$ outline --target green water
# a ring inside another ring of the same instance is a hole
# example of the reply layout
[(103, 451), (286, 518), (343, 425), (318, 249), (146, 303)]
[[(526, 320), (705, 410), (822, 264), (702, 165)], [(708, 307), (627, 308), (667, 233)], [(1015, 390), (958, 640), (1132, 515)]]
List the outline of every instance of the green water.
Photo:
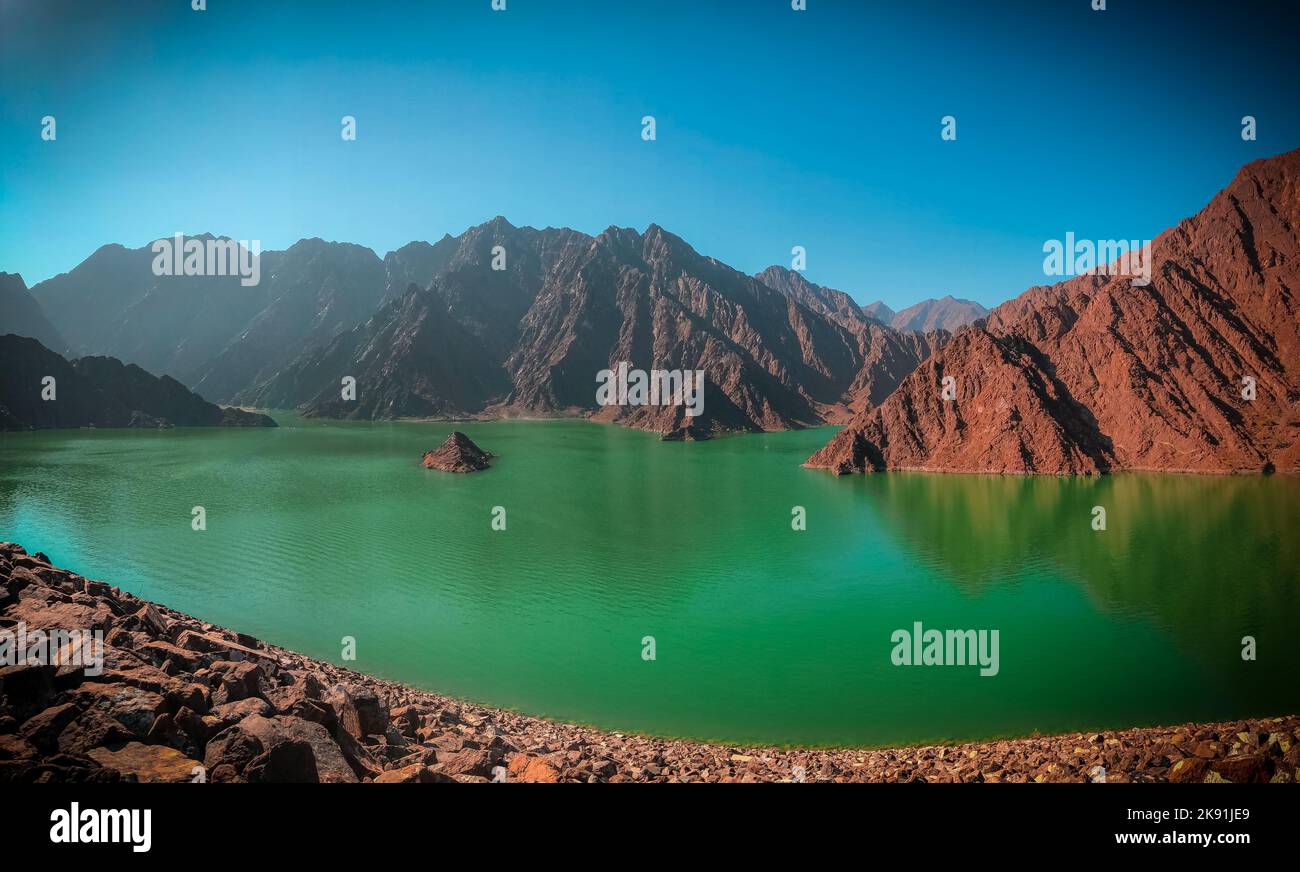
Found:
[[(1300, 569), (1300, 480), (1121, 475), (1088, 480), (900, 474), (838, 478), (797, 465), (834, 432), (828, 429), (730, 438), (695, 444), (664, 443), (645, 433), (579, 421), (457, 424), (499, 460), (484, 474), (458, 476), (423, 470), (418, 460), (453, 428), (448, 424), (307, 422), (279, 414), (276, 430), (74, 431), (0, 435), (0, 536), (48, 553), (56, 562), (187, 612), (323, 659), (341, 662), (341, 637), (356, 637), (357, 669), (444, 693), (560, 719), (647, 733), (781, 744), (881, 744), (1216, 719), (1300, 711)], [(893, 666), (890, 635), (916, 621), (937, 629), (998, 629), (1000, 672), (984, 678), (972, 667)], [(1241, 661), (1243, 635), (1258, 639), (1258, 660)], [(1094, 505), (1107, 507), (1108, 530), (1091, 530)], [(190, 529), (194, 505), (206, 508), (207, 530)], [(807, 510), (807, 531), (790, 529), (795, 505)], [(506, 508), (506, 531), (491, 529), (493, 506)], [(655, 636), (656, 660), (642, 659), (642, 637)]]

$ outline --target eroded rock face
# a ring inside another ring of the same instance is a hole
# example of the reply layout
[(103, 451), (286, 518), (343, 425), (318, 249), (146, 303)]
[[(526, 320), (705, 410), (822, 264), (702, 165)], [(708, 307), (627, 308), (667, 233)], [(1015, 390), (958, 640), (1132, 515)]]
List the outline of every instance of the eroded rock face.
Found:
[(458, 431), (453, 431), (436, 450), (424, 453), (422, 463), (425, 468), (457, 473), (467, 473), (489, 469), (491, 455), (478, 447), (464, 434)]
[[(1199, 213), (1153, 240), (1151, 284), (1135, 286), (1132, 275), (1084, 275), (1056, 285), (1032, 288), (963, 331), (911, 375), (879, 406), (868, 408), (805, 465), (844, 473), (886, 469), (922, 469), (961, 472), (1080, 473), (1125, 469), (1221, 473), (1300, 470), (1300, 337), (1295, 294), (1300, 285), (1300, 152), (1251, 163)], [(953, 400), (943, 400), (944, 378), (952, 378)], [(1254, 399), (1244, 396), (1248, 383), (1254, 386)]]
[[(0, 629), (14, 623), (15, 603), (25, 603), (24, 617), (36, 618), (74, 597), (91, 599), (108, 613), (103, 674), (91, 678), (75, 667), (21, 664), (0, 668), (0, 783), (141, 781), (388, 783), (793, 781), (1087, 781), (1103, 777), (1108, 781), (1296, 781), (1300, 774), (1300, 716), (1257, 719), (1224, 723), (869, 751), (742, 748), (620, 734), (537, 719), (425, 693), (324, 663), (212, 625), (54, 566), (42, 555), (29, 555), (17, 544), (0, 542)], [(243, 699), (213, 703), (233, 693)]]

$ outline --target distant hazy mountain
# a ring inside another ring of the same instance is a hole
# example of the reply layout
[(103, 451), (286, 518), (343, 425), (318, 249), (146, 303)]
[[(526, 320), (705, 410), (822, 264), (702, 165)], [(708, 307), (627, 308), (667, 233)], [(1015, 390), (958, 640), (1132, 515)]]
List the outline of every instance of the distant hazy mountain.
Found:
[(66, 348), (66, 342), (50, 322), (39, 304), (29, 292), (21, 276), (0, 271), (0, 331), (36, 339), (48, 348), (62, 350)]
[[(0, 337), (0, 414), (0, 430), (16, 430), (70, 427), (276, 426), (268, 416), (213, 405), (169, 377), (156, 377), (134, 365), (126, 365), (110, 357), (88, 357), (70, 362), (33, 339), (9, 334)], [(44, 391), (52, 390), (52, 398), (46, 398)]]
[(71, 271), (34, 286), (31, 292), (63, 335), (73, 355), (106, 354), (176, 378), (210, 396), (224, 400), (255, 379), (280, 366), (306, 346), (324, 340), (368, 317), (387, 291), (384, 264), (369, 249), (349, 244), (304, 239), (287, 250), (262, 252), (258, 285), (245, 287), (238, 276), (154, 276), (152, 269), (154, 255), (148, 246), (130, 250), (119, 245), (105, 245)]
[[(1300, 282), (1300, 149), (1276, 157), (1251, 163), (1200, 212), (1159, 235), (1150, 245), (1151, 283), (1135, 286), (1131, 274), (1079, 276), (1053, 285), (1035, 287), (999, 307), (980, 325), (966, 328), (904, 380), (883, 403), (862, 413), (807, 463), (841, 472), (899, 469), (983, 472), (1091, 473), (1121, 468), (1209, 472), (1300, 470), (1300, 336), (1296, 295)], [(944, 400), (940, 382), (952, 377), (953, 398)]]
[(386, 293), (386, 276), (383, 263), (368, 247), (310, 239), (299, 241), (284, 252), (270, 252), (262, 258), (261, 294), (256, 301), (257, 310), (214, 356), (186, 375), (186, 381), (202, 394), (229, 400), (248, 385), (275, 374), (301, 351), (327, 341), (369, 317)]
[(989, 311), (977, 302), (954, 298), (950, 294), (938, 299), (928, 299), (902, 310), (893, 315), (889, 323), (896, 329), (903, 330), (928, 331), (940, 329), (953, 331), (988, 315)]
[(877, 301), (862, 307), (862, 311), (868, 316), (884, 324), (892, 326), (892, 321), (896, 314), (891, 308), (882, 301)]
[(868, 316), (897, 330), (926, 332), (937, 330), (954, 331), (988, 315), (989, 311), (977, 302), (955, 298), (949, 295), (940, 298), (924, 300), (896, 313), (881, 300), (862, 307), (862, 311)]

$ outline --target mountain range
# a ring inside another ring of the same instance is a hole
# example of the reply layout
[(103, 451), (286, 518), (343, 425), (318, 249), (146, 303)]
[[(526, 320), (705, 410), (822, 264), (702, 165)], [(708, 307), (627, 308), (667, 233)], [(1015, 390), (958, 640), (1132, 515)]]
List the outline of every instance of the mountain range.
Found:
[[(436, 242), (413, 242), (380, 258), (366, 247), (311, 238), (262, 255), (260, 284), (246, 288), (236, 276), (153, 276), (150, 247), (103, 246), (74, 269), (27, 290), (19, 277), (0, 273), (0, 330), (30, 335), (66, 356), (107, 355), (174, 378), (210, 400), (261, 408), (297, 408), (307, 415), (359, 419), (581, 415), (681, 438), (828, 424), (848, 425), (806, 464), (845, 473), (883, 469), (1091, 473), (1125, 468), (1225, 471), (1296, 469), (1300, 348), (1292, 290), (1296, 285), (1298, 151), (1248, 165), (1202, 212), (1155, 238), (1152, 282), (1140, 287), (1127, 275), (1090, 274), (1032, 289), (992, 310), (948, 296), (894, 312), (882, 303), (859, 306), (849, 294), (809, 282), (802, 273), (775, 265), (751, 276), (703, 254), (656, 224), (642, 232), (612, 226), (594, 237), (571, 229), (516, 227), (501, 217)], [(598, 406), (597, 374), (622, 362), (646, 370), (703, 370), (706, 384), (704, 413), (690, 418), (679, 405)], [(342, 388), (355, 378), (355, 398)]]
[[(903, 378), (950, 337), (946, 330), (898, 331), (867, 316), (847, 294), (810, 283), (800, 273), (774, 266), (753, 277), (696, 252), (680, 238), (653, 224), (643, 233), (613, 226), (595, 237), (568, 229), (516, 227), (501, 217), (433, 243), (415, 241), (381, 258), (365, 247), (312, 239), (261, 255), (261, 282), (246, 288), (237, 276), (154, 276), (152, 249), (105, 245), (72, 270), (17, 294), (28, 330), (68, 356), (106, 355), (172, 376), (207, 398), (246, 406), (301, 409), (305, 415), (354, 418), (586, 415), (660, 433), (667, 438), (703, 438), (718, 432), (771, 430), (848, 421), (855, 411), (884, 399)], [(707, 386), (705, 411), (692, 419), (680, 406), (597, 406), (595, 374), (622, 361), (649, 370), (703, 370)], [(345, 399), (341, 385), (346, 376), (356, 379), (356, 397)]]
[(942, 329), (953, 331), (989, 315), (989, 310), (977, 302), (946, 295), (942, 298), (925, 300), (896, 313), (881, 300), (862, 307), (862, 311), (871, 317), (898, 330), (913, 331), (930, 331)]

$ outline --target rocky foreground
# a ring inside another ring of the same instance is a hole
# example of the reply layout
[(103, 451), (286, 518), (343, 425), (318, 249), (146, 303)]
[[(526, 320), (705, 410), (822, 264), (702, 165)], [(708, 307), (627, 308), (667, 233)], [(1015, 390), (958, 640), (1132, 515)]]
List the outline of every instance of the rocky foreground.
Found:
[[(0, 651), (10, 665), (0, 667), (0, 783), (137, 781), (450, 783), (455, 782), (921, 781), (1294, 782), (1300, 777), (1300, 716), (1197, 725), (885, 750), (787, 750), (742, 748), (640, 737), (562, 724), (468, 704), (370, 677), (299, 655), (148, 602), (108, 585), (58, 568), (14, 543), (0, 543)], [(94, 676), (81, 666), (15, 662), (13, 641), (21, 624), (29, 639), (36, 630), (98, 629), (104, 634), (103, 673)]]

